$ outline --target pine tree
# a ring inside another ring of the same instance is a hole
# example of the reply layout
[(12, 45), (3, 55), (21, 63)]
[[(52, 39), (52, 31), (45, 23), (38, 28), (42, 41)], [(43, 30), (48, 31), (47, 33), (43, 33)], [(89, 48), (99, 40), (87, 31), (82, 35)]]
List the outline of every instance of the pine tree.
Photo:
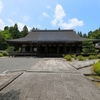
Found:
[(82, 54), (95, 54), (93, 55), (97, 54), (98, 50), (95, 49), (95, 46), (92, 41), (88, 40), (84, 40), (82, 43), (82, 49), (83, 47), (82, 52)]

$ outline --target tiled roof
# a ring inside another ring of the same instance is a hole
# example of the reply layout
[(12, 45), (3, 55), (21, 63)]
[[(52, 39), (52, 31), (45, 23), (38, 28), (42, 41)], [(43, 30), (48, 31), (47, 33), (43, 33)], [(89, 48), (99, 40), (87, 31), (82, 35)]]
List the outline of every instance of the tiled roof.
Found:
[(33, 32), (29, 32), (27, 36), (23, 38), (16, 39), (10, 40), (7, 41), (9, 42), (63, 42), (78, 41), (83, 41), (83, 38), (77, 35), (75, 31), (73, 30), (36, 30)]

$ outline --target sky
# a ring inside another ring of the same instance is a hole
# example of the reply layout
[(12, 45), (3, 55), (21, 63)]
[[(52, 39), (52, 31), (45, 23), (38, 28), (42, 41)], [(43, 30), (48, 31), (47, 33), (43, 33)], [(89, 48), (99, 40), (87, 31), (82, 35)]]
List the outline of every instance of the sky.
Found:
[(73, 29), (76, 31), (80, 31), (83, 33), (88, 33), (89, 31), (93, 31), (99, 28), (100, 28), (100, 0), (0, 0), (0, 30), (3, 30), (5, 26), (13, 26), (16, 22), (20, 30), (22, 30), (23, 26), (26, 25), (30, 31), (33, 27), (41, 29), (49, 29), (47, 30), (58, 29), (60, 26), (60, 29)]

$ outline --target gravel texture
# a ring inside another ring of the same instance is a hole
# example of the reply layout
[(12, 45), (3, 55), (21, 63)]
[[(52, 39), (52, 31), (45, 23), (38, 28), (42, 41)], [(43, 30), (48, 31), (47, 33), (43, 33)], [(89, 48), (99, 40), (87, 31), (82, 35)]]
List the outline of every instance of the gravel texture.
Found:
[(2, 57), (4, 58), (0, 58), (0, 73), (1, 73), (7, 70), (13, 71), (14, 70), (26, 70), (33, 66), (35, 64), (43, 58), (26, 57), (12, 57), (14, 58), (10, 57), (11, 58), (7, 57)]

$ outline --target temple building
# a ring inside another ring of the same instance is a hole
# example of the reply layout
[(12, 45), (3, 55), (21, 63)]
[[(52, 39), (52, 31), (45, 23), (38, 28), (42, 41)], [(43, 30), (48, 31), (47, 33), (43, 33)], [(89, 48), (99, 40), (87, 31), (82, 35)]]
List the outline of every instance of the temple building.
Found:
[[(21, 52), (17, 52), (15, 53), (16, 57), (18, 55), (25, 55), (46, 56), (62, 56), (62, 54), (80, 54), (82, 51), (82, 41), (87, 40), (83, 38), (79, 36), (78, 36), (74, 30), (34, 30), (34, 32), (29, 32), (27, 36), (22, 38), (17, 39), (9, 40), (7, 42), (12, 45), (18, 47), (16, 48), (21, 48)], [(92, 40), (94, 44), (100, 41), (96, 40), (98, 39), (93, 39), (95, 40)]]

